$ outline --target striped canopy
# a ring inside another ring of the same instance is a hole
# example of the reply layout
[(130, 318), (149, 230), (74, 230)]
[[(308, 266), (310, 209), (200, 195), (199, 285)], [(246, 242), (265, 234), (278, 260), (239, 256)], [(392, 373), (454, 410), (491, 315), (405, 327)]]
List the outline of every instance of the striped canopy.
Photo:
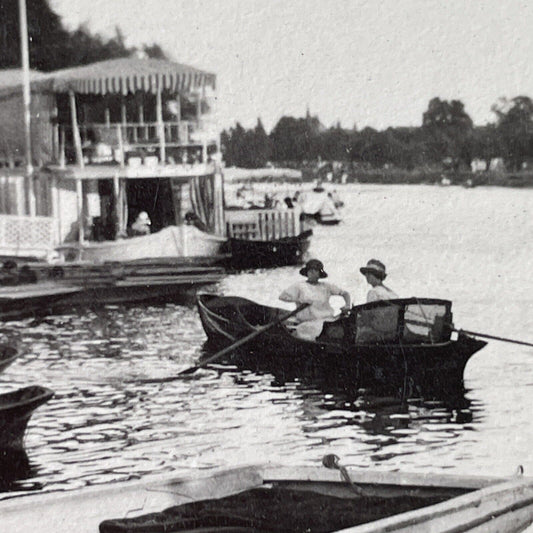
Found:
[(159, 89), (174, 92), (188, 92), (206, 87), (216, 88), (216, 75), (185, 65), (162, 59), (121, 58), (94, 63), (89, 65), (61, 70), (50, 73), (53, 92), (64, 92), (71, 90), (77, 93), (102, 95), (111, 94), (127, 94), (139, 91), (156, 93)]

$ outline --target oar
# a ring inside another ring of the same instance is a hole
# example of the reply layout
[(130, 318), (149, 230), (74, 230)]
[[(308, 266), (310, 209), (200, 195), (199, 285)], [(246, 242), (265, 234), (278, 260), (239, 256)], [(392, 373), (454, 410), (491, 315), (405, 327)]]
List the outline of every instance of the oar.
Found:
[(173, 381), (179, 379), (184, 375), (191, 374), (204, 367), (222, 358), (228, 354), (269, 330), (292, 317), (310, 305), (307, 303), (303, 303), (296, 308), (295, 310), (280, 317), (266, 325), (260, 327), (250, 334), (240, 339), (231, 345), (223, 349), (212, 356), (206, 359), (199, 364), (188, 368), (179, 372), (177, 375), (164, 378), (140, 380), (136, 381), (136, 383), (163, 383)]
[[(531, 343), (514, 339), (491, 335), (489, 334), (461, 329), (457, 329), (449, 322), (443, 323), (453, 331), (459, 333), (463, 333), (469, 335), (504, 342), (533, 347), (533, 343)], [(407, 321), (420, 325), (431, 325), (431, 322), (427, 320), (427, 317), (418, 314), (413, 312), (410, 313), (414, 315), (423, 318), (425, 322)]]
[(526, 346), (533, 347), (533, 343), (507, 338), (491, 335), (483, 333), (470, 331), (461, 329), (457, 329), (452, 327), (452, 331), (454, 331), (458, 333), (462, 333), (474, 336), (490, 339), (505, 342), (522, 345)]

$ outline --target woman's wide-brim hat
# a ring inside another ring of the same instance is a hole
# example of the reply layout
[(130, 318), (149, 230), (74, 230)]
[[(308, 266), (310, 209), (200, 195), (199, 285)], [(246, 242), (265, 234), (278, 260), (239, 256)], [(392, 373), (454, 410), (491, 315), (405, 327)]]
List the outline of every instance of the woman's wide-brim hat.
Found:
[(379, 260), (372, 259), (368, 261), (366, 266), (360, 268), (360, 272), (364, 275), (368, 274), (372, 274), (381, 280), (385, 279), (387, 275), (385, 265)]
[(324, 266), (322, 262), (316, 259), (310, 259), (306, 264), (299, 272), (302, 276), (307, 276), (309, 269), (316, 269), (319, 273), (319, 278), (325, 278), (329, 275), (324, 271)]

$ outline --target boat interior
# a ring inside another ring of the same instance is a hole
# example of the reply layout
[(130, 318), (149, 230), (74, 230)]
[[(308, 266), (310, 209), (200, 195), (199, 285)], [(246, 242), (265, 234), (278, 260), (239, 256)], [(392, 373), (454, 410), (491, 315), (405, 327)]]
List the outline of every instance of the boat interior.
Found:
[(365, 485), (354, 489), (349, 483), (305, 482), (273, 482), (223, 498), (193, 502), (169, 508), (159, 513), (154, 513), (134, 518), (104, 521), (100, 525), (100, 533), (183, 532), (254, 532), (258, 533), (277, 532), (309, 532), (320, 533), (333, 532), (439, 503), (468, 492), (468, 489), (424, 487), (380, 487)]
[[(406, 344), (436, 344), (450, 341), (452, 324), (451, 301), (423, 298), (408, 298), (375, 302), (354, 306), (350, 314), (329, 322), (324, 322), (324, 328), (317, 340), (325, 342), (345, 342), (350, 341), (360, 344), (402, 342)], [(278, 318), (286, 310), (257, 304), (247, 299), (233, 296), (221, 298), (213, 295), (200, 295), (201, 302), (211, 311), (223, 319), (232, 323), (245, 321), (252, 326), (259, 327), (267, 324)]]

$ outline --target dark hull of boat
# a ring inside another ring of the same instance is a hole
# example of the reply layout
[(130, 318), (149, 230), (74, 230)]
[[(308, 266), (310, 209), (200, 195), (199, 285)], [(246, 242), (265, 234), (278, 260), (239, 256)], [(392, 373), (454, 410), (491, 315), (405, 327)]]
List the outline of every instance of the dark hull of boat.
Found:
[(0, 372), (3, 372), (19, 355), (18, 351), (15, 347), (8, 345), (4, 344), (0, 346)]
[(280, 239), (268, 241), (261, 241), (231, 238), (229, 242), (229, 246), (231, 254), (231, 265), (236, 268), (263, 268), (292, 265), (302, 263), (304, 255), (309, 248), (312, 234), (312, 230), (308, 230), (295, 237), (288, 237)]
[[(229, 355), (227, 361), (236, 366), (254, 371), (271, 373), (279, 380), (284, 381), (299, 378), (337, 390), (352, 394), (363, 388), (377, 395), (404, 397), (421, 396), (427, 399), (449, 399), (462, 397), (464, 392), (463, 372), (470, 357), (485, 346), (485, 342), (460, 334), (457, 339), (439, 344), (362, 344), (349, 347), (334, 343), (304, 341), (295, 337), (281, 324), (251, 341), (242, 350)], [(209, 309), (209, 301), (214, 295), (201, 295), (198, 299), (198, 306), (203, 327), (208, 337), (208, 350), (220, 349), (255, 330), (244, 322), (226, 320)]]
[(0, 450), (18, 451), (22, 451), (24, 447), (24, 436), (28, 422), (34, 410), (51, 399), (54, 393), (48, 388), (37, 386), (29, 386), (16, 391), (0, 395)]

